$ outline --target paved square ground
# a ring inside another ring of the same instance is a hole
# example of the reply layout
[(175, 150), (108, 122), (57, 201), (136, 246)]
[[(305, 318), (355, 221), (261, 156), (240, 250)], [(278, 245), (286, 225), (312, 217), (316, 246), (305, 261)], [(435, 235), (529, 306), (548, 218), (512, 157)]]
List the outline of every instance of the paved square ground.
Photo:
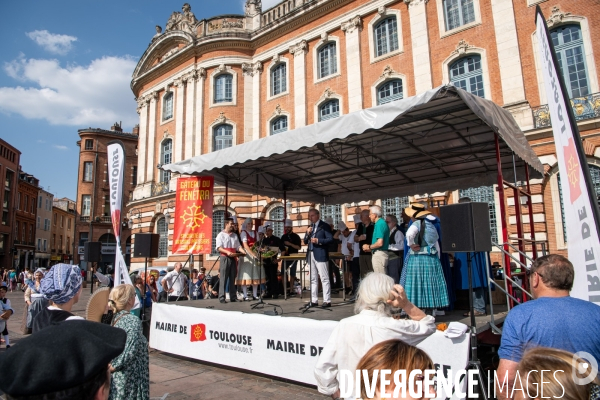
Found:
[[(315, 388), (273, 379), (263, 376), (241, 371), (223, 368), (194, 360), (169, 355), (162, 352), (150, 349), (150, 394), (152, 399), (166, 399), (170, 400), (189, 399), (215, 399), (232, 398), (244, 400), (263, 399), (296, 399), (329, 398), (318, 393)], [(8, 322), (11, 344), (15, 344), (24, 337), (19, 331), (25, 307), (23, 292), (17, 291), (6, 295), (11, 301), (15, 313)], [(90, 296), (90, 286), (84, 289), (79, 303), (75, 305), (73, 310), (76, 315), (84, 316), (87, 301)], [(3, 343), (0, 349), (0, 353), (5, 351)]]

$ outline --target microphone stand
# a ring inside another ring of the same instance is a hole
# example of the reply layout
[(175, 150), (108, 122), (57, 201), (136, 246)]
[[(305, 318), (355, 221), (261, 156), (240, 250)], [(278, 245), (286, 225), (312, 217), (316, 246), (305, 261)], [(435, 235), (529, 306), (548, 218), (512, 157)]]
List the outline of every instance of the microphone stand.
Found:
[(259, 274), (259, 286), (260, 292), (259, 299), (257, 302), (250, 305), (251, 309), (255, 309), (262, 305), (263, 309), (265, 305), (267, 305), (277, 307), (278, 305), (273, 304), (264, 302), (263, 299), (264, 292), (261, 287), (262, 275), (263, 266), (262, 263), (262, 252), (259, 250), (262, 249), (262, 248), (264, 237), (260, 240), (258, 247), (258, 252)]

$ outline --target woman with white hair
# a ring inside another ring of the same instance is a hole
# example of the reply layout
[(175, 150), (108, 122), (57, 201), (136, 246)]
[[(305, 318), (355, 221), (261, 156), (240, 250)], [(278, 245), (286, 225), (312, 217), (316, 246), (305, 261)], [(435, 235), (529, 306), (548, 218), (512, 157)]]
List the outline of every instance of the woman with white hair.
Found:
[(242, 287), (244, 297), (244, 301), (248, 301), (252, 300), (248, 297), (248, 286), (252, 286), (254, 300), (258, 300), (258, 285), (265, 282), (266, 278), (264, 268), (261, 272), (262, 266), (258, 262), (258, 255), (252, 250), (252, 246), (256, 243), (256, 234), (252, 229), (253, 223), (252, 218), (247, 218), (241, 226), (240, 238), (247, 255), (239, 258), (239, 263), (238, 274), (234, 284)]
[[(402, 286), (395, 284), (392, 278), (384, 274), (378, 273), (370, 273), (361, 281), (358, 292), (358, 298), (355, 304), (355, 315), (341, 320), (332, 333), (317, 362), (314, 373), (316, 379), (319, 392), (335, 398), (339, 397), (339, 386), (338, 375), (340, 370), (347, 370), (354, 371), (360, 359), (372, 346), (383, 341), (391, 339), (399, 339), (410, 345), (416, 345), (436, 331), (435, 320), (432, 316), (428, 316), (408, 300)], [(401, 308), (412, 319), (408, 320), (398, 320), (392, 317), (392, 312)]]

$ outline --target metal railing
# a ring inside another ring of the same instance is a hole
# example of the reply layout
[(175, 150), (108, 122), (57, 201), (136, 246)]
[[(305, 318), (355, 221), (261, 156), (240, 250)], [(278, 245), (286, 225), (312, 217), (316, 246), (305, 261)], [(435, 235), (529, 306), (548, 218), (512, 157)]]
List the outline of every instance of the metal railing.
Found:
[(165, 181), (163, 182), (153, 182), (151, 188), (151, 195), (152, 197), (168, 193), (171, 191), (170, 188), (170, 181)]
[[(529, 256), (510, 243), (494, 243), (493, 241), (492, 245), (501, 251), (503, 263), (503, 272), (504, 288), (498, 285), (494, 279), (489, 276), (489, 265), (486, 265), (486, 274), (488, 285), (488, 292), (490, 307), (490, 316), (491, 314), (490, 326), (493, 333), (498, 334), (502, 334), (502, 330), (495, 322), (492, 293), (492, 284), (494, 285), (495, 289), (503, 292), (506, 296), (507, 312), (511, 311), (511, 300), (518, 304), (522, 304), (522, 299), (519, 299), (511, 294), (507, 290), (509, 282), (514, 287), (520, 290), (527, 296), (528, 300), (532, 299), (531, 293), (524, 289), (522, 285), (511, 277), (507, 276), (506, 271), (510, 270), (511, 266), (506, 264), (506, 259), (505, 255), (515, 262), (517, 266), (523, 270), (528, 269), (527, 265), (526, 265), (519, 260), (521, 256), (531, 262), (535, 261)], [(515, 257), (511, 252), (504, 249), (505, 245), (507, 246), (515, 252), (519, 254), (519, 258)], [(545, 256), (545, 248), (543, 247), (543, 253)], [(488, 263), (487, 257), (486, 259), (486, 264)]]
[[(570, 99), (574, 114), (577, 121), (599, 117), (600, 117), (600, 93), (588, 94), (590, 95)], [(551, 121), (548, 104), (532, 108), (533, 119), (535, 128), (551, 127)]]

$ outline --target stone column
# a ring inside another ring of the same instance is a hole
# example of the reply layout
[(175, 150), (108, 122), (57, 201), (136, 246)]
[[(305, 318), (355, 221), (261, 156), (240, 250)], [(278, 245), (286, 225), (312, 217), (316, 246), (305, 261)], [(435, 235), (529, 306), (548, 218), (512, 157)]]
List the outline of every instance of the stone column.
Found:
[(137, 111), (140, 116), (138, 147), (138, 159), (137, 164), (138, 168), (137, 181), (137, 185), (145, 183), (146, 167), (146, 161), (147, 157), (146, 152), (146, 144), (148, 137), (147, 127), (148, 117), (148, 98), (143, 97), (138, 100), (138, 104)]
[(307, 120), (306, 111), (307, 113), (306, 94), (306, 55), (308, 46), (306, 41), (304, 40), (290, 47), (289, 52), (294, 55), (293, 65), (294, 71), (294, 115), (295, 119), (293, 129), (295, 129), (306, 126)]
[(404, 0), (409, 6), (409, 15), (411, 34), (411, 40), (413, 56), (413, 65), (416, 95), (433, 88), (432, 79), (429, 42), (426, 9), (426, 4), (428, 0)]
[(502, 88), (503, 104), (509, 104), (519, 102), (525, 100), (523, 75), (520, 56), (515, 18), (512, 0), (492, 0), (491, 2), (496, 41), (500, 71), (500, 79)]
[(204, 109), (204, 85), (206, 76), (206, 72), (204, 68), (200, 68), (197, 70), (196, 91), (195, 113), (196, 117), (195, 119), (194, 140), (194, 152), (193, 156), (202, 155), (203, 137), (203, 127), (204, 119), (203, 121)]
[(184, 116), (184, 89), (185, 85), (183, 79), (180, 78), (175, 80), (175, 85), (177, 88), (176, 92), (175, 111), (175, 139), (173, 149), (173, 162), (177, 162), (182, 160), (183, 154), (183, 138)]
[(362, 109), (363, 102), (361, 72), (360, 45), (360, 32), (362, 29), (362, 21), (360, 16), (356, 16), (347, 22), (342, 24), (341, 29), (346, 33), (346, 51), (347, 67), (348, 89), (348, 106), (349, 112), (357, 111)]
[(243, 102), (244, 100), (244, 121), (243, 142), (245, 143), (253, 140), (253, 136), (254, 126), (253, 128), (254, 115), (253, 111), (254, 105), (253, 97), (254, 89), (253, 79), (254, 73), (254, 66), (250, 63), (242, 63), (242, 72), (244, 83)]
[(155, 157), (156, 145), (155, 141), (156, 133), (156, 119), (158, 92), (153, 92), (150, 97), (149, 110), (148, 138), (147, 145), (147, 154), (146, 177), (146, 181), (154, 182), (155, 170), (156, 166)]
[(186, 85), (185, 118), (185, 123), (184, 127), (185, 133), (184, 158), (189, 160), (193, 155), (193, 145), (194, 127), (195, 123), (194, 118), (194, 101), (196, 86), (197, 71), (194, 70), (184, 76), (183, 78)]
[(255, 140), (260, 138), (260, 98), (261, 94), (260, 87), (260, 76), (263, 70), (262, 62), (257, 62), (253, 64), (252, 99), (253, 118), (252, 125), (252, 139)]

